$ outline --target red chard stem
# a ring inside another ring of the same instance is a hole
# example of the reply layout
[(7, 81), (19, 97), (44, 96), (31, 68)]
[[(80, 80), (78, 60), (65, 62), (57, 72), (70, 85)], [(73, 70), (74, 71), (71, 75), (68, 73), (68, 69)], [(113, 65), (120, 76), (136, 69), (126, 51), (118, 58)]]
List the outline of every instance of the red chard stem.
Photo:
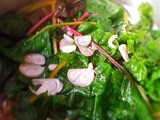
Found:
[(37, 28), (47, 20), (56, 14), (54, 13), (56, 12), (50, 12), (49, 14), (44, 17), (30, 29), (27, 33), (27, 35), (29, 35), (33, 33)]

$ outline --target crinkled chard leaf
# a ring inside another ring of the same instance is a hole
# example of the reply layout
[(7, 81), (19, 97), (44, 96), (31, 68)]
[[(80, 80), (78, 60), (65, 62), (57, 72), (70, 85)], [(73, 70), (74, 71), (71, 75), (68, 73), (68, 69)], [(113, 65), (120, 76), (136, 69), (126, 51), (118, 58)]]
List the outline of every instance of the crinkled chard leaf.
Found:
[(145, 102), (139, 93), (139, 92), (135, 87), (127, 78), (122, 75), (120, 71), (112, 71), (112, 76), (110, 82), (107, 86), (106, 91), (104, 94), (103, 99), (103, 103), (104, 109), (107, 109), (107, 113), (104, 112), (106, 111), (103, 111), (107, 118), (111, 120), (116, 119), (122, 120), (127, 119), (134, 120), (138, 118), (138, 119), (142, 119), (153, 120), (153, 119), (149, 110)]
[(57, 11), (56, 16), (63, 17), (72, 17), (78, 13), (78, 12), (83, 11), (86, 7), (86, 1), (84, 0), (73, 0), (75, 1), (71, 0), (56, 0), (56, 9)]
[(47, 57), (51, 56), (52, 52), (51, 51), (51, 45), (50, 40), (49, 31), (44, 31), (40, 33), (37, 33), (36, 35), (29, 38), (27, 38), (23, 40), (18, 43), (11, 46), (7, 46), (6, 44), (8, 44), (6, 40), (0, 40), (3, 41), (1, 45), (0, 44), (0, 49), (2, 53), (8, 57), (13, 59), (14, 60), (18, 62), (22, 62), (23, 58), (24, 55), (30, 53), (40, 53), (46, 56)]
[(9, 13), (11, 14), (8, 14), (4, 16), (1, 17), (0, 22), (0, 33), (6, 34), (7, 35), (11, 37), (17, 37), (15, 38), (21, 37), (25, 37), (26, 35), (26, 33), (31, 26), (31, 23), (29, 21), (27, 16), (25, 16), (21, 17), (14, 13)]

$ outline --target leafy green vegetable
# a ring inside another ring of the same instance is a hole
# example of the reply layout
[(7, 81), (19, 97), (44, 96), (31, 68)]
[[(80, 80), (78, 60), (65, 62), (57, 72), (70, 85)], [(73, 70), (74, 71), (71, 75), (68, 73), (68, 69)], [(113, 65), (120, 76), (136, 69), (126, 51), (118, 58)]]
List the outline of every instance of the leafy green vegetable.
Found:
[(1, 41), (2, 43), (0, 46), (0, 48), (1, 52), (7, 56), (7, 57), (11, 58), (16, 61), (18, 62), (22, 62), (23, 60), (23, 56), (28, 53), (33, 53), (35, 52), (40, 53), (46, 56), (47, 57), (51, 56), (52, 53), (50, 40), (49, 31), (45, 31), (41, 33), (38, 33), (34, 36), (31, 37), (27, 39), (25, 39), (21, 41), (15, 45), (12, 46), (8, 48), (8, 46), (5, 46), (6, 42), (9, 42), (7, 41), (2, 39)]
[(12, 37), (25, 37), (26, 35), (27, 30), (31, 27), (31, 23), (29, 22), (28, 17), (24, 16), (25, 17), (21, 17), (13, 13), (13, 14), (11, 13), (9, 14), (8, 14), (4, 16), (3, 15), (3, 19), (0, 19), (0, 32), (4, 34), (6, 34)]
[[(114, 71), (113, 70), (111, 79), (110, 84), (107, 84), (108, 92), (107, 90), (103, 98), (105, 99), (104, 104), (106, 106), (108, 105), (108, 107), (106, 107), (109, 119), (113, 120), (114, 119), (121, 119), (119, 120), (129, 119), (133, 120), (138, 119), (146, 119), (151, 120), (152, 118), (145, 103), (142, 98), (141, 98), (139, 93), (133, 84), (125, 77), (124, 77), (120, 71)], [(146, 116), (147, 114), (147, 118)]]
[(126, 62), (126, 68), (128, 68), (128, 69), (135, 78), (137, 81), (141, 81), (144, 80), (147, 76), (147, 69), (143, 62), (144, 61), (137, 61), (135, 60), (137, 59), (133, 58), (129, 60), (131, 61), (127, 64)]
[(91, 12), (93, 12), (94, 10), (95, 14), (93, 13), (88, 19), (89, 21), (93, 21), (97, 22), (98, 26), (104, 30), (107, 31), (111, 32), (115, 32), (112, 26), (114, 25), (112, 25), (113, 23), (111, 22), (115, 22), (110, 20), (114, 20), (112, 19), (116, 18), (116, 20), (121, 19), (123, 15), (123, 11), (124, 12), (122, 8), (115, 4), (114, 4), (111, 2), (103, 0), (99, 1), (91, 1), (87, 0), (87, 6), (88, 4), (86, 11)]
[[(29, 96), (31, 95), (30, 92), (26, 92), (22, 91), (24, 92), (20, 91), (22, 92), (17, 93), (16, 97), (16, 101), (14, 105), (13, 113), (18, 120), (23, 120), (21, 119), (26, 120), (36, 120), (36, 111), (34, 107), (33, 107), (29, 101)], [(20, 113), (22, 114), (19, 114)]]
[[(15, 15), (11, 15), (5, 18), (5, 21), (0, 19), (0, 32), (3, 33), (0, 37), (0, 52), (2, 55), (0, 58), (0, 77), (2, 78), (2, 82), (5, 87), (3, 89), (8, 97), (14, 100), (13, 107), (13, 113), (17, 120), (46, 120), (47, 118), (55, 120), (65, 120), (63, 119), (75, 120), (153, 120), (155, 115), (159, 117), (158, 113), (160, 112), (160, 88), (159, 79), (160, 81), (160, 48), (159, 50), (160, 42), (160, 30), (155, 31), (151, 29), (152, 9), (148, 4), (142, 4), (140, 7), (141, 20), (137, 24), (133, 25), (124, 22), (123, 17), (125, 10), (118, 5), (106, 0), (86, 0), (87, 4), (86, 12), (91, 12), (91, 15), (76, 29), (82, 34), (87, 35), (91, 35), (93, 41), (100, 46), (128, 71), (133, 77), (136, 85), (120, 70), (108, 61), (106, 57), (97, 50), (93, 55), (94, 56), (86, 57), (77, 50), (71, 53), (62, 53), (58, 48), (58, 52), (55, 54), (52, 53), (52, 38), (56, 37), (58, 43), (61, 40), (64, 33), (65, 32), (58, 28), (49, 29), (51, 28), (44, 29), (42, 28), (47, 26), (50, 21), (39, 28), (36, 34), (29, 37), (25, 37), (26, 30), (28, 29), (28, 21), (22, 19)], [(18, 66), (23, 60), (23, 56), (29, 53), (39, 53), (44, 55), (46, 59), (45, 68), (45, 72), (38, 78), (49, 78), (51, 71), (47, 68), (51, 64), (58, 64), (63, 60), (68, 63), (56, 74), (55, 78), (59, 79), (63, 84), (63, 89), (55, 95), (49, 96), (45, 93), (37, 96), (35, 100), (31, 102), (32, 98), (32, 93), (29, 89), (29, 86), (32, 86), (32, 79), (25, 77), (18, 72)], [(95, 76), (93, 81), (89, 86), (83, 87), (75, 86), (68, 80), (67, 73), (69, 69), (76, 69), (87, 68), (89, 63), (92, 63), (95, 71)], [(108, 46), (109, 37), (116, 34), (119, 37), (113, 42), (117, 47), (121, 44), (126, 44), (129, 55), (129, 62), (124, 62), (118, 48), (113, 49)], [(77, 20), (83, 13), (79, 12), (76, 16)], [(150, 102), (149, 105), (144, 98), (145, 94)], [(67, 18), (66, 21), (72, 21), (73, 18)], [(143, 91), (139, 91), (138, 87), (142, 87)], [(91, 24), (88, 22), (96, 22), (96, 25)], [(16, 37), (17, 41), (13, 41)], [(7, 27), (3, 29), (5, 25)]]
[(148, 93), (151, 98), (155, 101), (158, 101), (159, 103), (160, 99), (160, 94), (159, 89), (160, 83), (159, 85), (160, 75), (160, 69), (157, 70), (152, 73), (150, 81), (147, 83)]
[(88, 34), (98, 28), (94, 25), (87, 23), (88, 22), (84, 22), (78, 27), (78, 31), (83, 34)]
[(9, 79), (10, 75), (11, 77), (15, 69), (14, 67), (16, 66), (16, 63), (15, 63), (11, 60), (3, 56), (0, 56), (0, 79), (1, 77), (0, 81), (0, 85), (2, 89), (3, 83), (4, 83), (8, 80), (6, 79)]

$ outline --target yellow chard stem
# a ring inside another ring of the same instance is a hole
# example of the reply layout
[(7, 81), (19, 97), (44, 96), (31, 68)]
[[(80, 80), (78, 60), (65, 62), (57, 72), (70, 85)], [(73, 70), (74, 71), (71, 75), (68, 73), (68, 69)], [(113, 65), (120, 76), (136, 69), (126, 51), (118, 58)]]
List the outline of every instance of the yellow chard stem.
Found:
[[(57, 44), (56, 35), (56, 31), (55, 33), (54, 31), (52, 40), (53, 50), (54, 54), (56, 54), (58, 50), (57, 49)], [(52, 19), (52, 24), (56, 24), (56, 16), (53, 16)], [(51, 5), (52, 12), (53, 11), (55, 11), (55, 1), (54, 4)]]
[(50, 5), (55, 4), (55, 0), (50, 1), (52, 0), (48, 1), (46, 1), (38, 3), (37, 4), (32, 6), (25, 10), (24, 10), (23, 14), (29, 13), (41, 8), (45, 6), (46, 6)]
[(34, 94), (30, 96), (29, 101), (32, 102), (37, 99), (38, 96)]
[(123, 17), (123, 21), (128, 24), (129, 20), (128, 22), (128, 14), (125, 12), (124, 11)]
[[(49, 77), (50, 78), (54, 78), (56, 75), (67, 63), (65, 60), (62, 60), (52, 72)], [(31, 95), (29, 101), (32, 102), (37, 99), (38, 96), (33, 94), (32, 97)]]
[[(51, 7), (52, 11), (56, 11), (55, 2), (51, 5)], [(56, 17), (54, 15), (52, 18), (52, 23), (55, 24), (56, 24)]]
[(50, 78), (54, 78), (57, 74), (67, 63), (68, 62), (64, 60), (63, 59), (51, 73), (49, 77)]
[[(40, 33), (48, 29), (56, 27), (68, 26), (75, 25), (79, 25), (83, 23), (84, 22), (67, 22), (65, 23), (55, 24), (49, 25), (40, 30), (39, 33)], [(96, 22), (87, 22), (94, 25), (96, 25)]]
[(53, 45), (53, 50), (54, 54), (56, 54), (58, 50), (57, 49), (57, 42), (55, 33), (53, 33), (52, 43)]

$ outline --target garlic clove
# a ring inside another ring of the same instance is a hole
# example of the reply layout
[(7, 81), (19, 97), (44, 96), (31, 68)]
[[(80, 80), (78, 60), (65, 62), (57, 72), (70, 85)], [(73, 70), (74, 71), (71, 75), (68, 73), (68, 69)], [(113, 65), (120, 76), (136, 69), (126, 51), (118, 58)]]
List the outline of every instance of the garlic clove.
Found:
[(28, 63), (32, 63), (38, 65), (44, 65), (45, 63), (45, 57), (43, 55), (36, 53), (31, 53), (24, 56), (24, 61)]
[(57, 64), (49, 64), (48, 68), (50, 71), (54, 70), (57, 66)]
[(72, 84), (77, 85), (75, 86), (85, 87), (90, 85), (94, 79), (94, 71), (90, 69), (71, 69), (67, 72), (67, 76), (69, 80)]
[(109, 47), (114, 49), (118, 48), (113, 44), (114, 40), (118, 38), (118, 35), (113, 35), (109, 38), (108, 43)]
[(93, 69), (93, 64), (91, 63), (88, 64), (88, 69), (94, 70)]
[(64, 40), (66, 40), (68, 42), (73, 43), (74, 41), (69, 35), (65, 34), (63, 36)]
[(46, 86), (46, 82), (42, 82), (44, 83), (38, 88), (38, 90), (33, 92), (32, 90), (32, 92), (37, 95), (39, 95), (43, 93), (47, 92), (48, 86), (47, 84)]
[(69, 42), (63, 39), (60, 41), (60, 50), (64, 53), (70, 53), (76, 50), (76, 45), (72, 44)]
[[(59, 83), (59, 80), (57, 81), (53, 83), (52, 82), (52, 86), (50, 83), (50, 89), (48, 89), (48, 96), (57, 94), (57, 93), (61, 91), (63, 87), (63, 85), (60, 81)], [(56, 88), (52, 87), (54, 83), (55, 87)]]
[(95, 51), (96, 49), (97, 51), (97, 48), (93, 42), (92, 41), (91, 46), (90, 48)]
[(66, 32), (68, 36), (72, 36), (74, 34), (69, 31), (68, 31)]
[(30, 88), (33, 93), (37, 95), (39, 95), (43, 93), (47, 92), (48, 96), (57, 94), (57, 93), (61, 91), (63, 87), (63, 85), (58, 79), (52, 78), (46, 78), (48, 79), (35, 79), (38, 81), (42, 81), (43, 80), (43, 84), (42, 82), (41, 85), (37, 91), (35, 91), (31, 88)]
[(23, 63), (21, 64), (20, 64), (19, 68), (19, 72), (23, 75), (27, 77), (32, 78), (39, 77), (44, 71), (44, 67), (39, 65), (37, 65), (30, 63)]
[(34, 85), (39, 85), (43, 84), (44, 80), (42, 79), (32, 79), (33, 86)]
[(87, 35), (83, 36), (78, 36), (74, 37), (75, 42), (77, 46), (82, 46), (87, 47), (91, 42), (91, 36), (90, 35)]
[(81, 75), (81, 69), (70, 69), (67, 73), (67, 78), (68, 76), (69, 80), (73, 82), (77, 80), (76, 79)]
[(72, 44), (64, 39), (62, 39), (59, 44), (61, 48), (61, 46), (71, 45)]
[(125, 62), (129, 62), (129, 58), (127, 48), (125, 44), (121, 44), (118, 49), (119, 49), (120, 53), (122, 56)]
[(74, 45), (67, 45), (69, 46), (64, 46), (62, 47), (61, 45), (60, 50), (64, 53), (70, 53), (76, 50), (76, 46)]
[(93, 49), (86, 47), (81, 47), (83, 46), (79, 47), (78, 47), (80, 51), (84, 56), (88, 57), (93, 55), (94, 54), (94, 50), (91, 50)]

